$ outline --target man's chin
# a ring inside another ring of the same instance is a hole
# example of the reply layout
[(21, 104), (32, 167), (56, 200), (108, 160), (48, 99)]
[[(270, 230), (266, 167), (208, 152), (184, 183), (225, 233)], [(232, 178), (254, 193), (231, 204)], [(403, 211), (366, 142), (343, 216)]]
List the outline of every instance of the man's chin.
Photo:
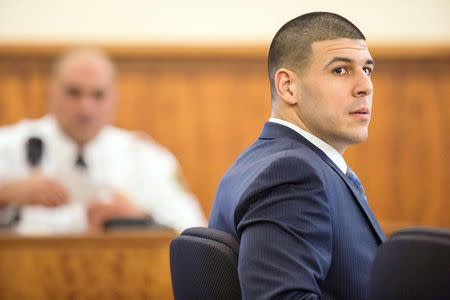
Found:
[(76, 135), (76, 142), (81, 145), (85, 145), (87, 144), (94, 139), (98, 135), (99, 131), (97, 130), (95, 131), (83, 132)]
[(365, 142), (368, 138), (368, 131), (366, 130), (362, 132), (360, 132), (355, 134), (350, 137), (351, 144), (357, 144)]
[(350, 145), (363, 143), (364, 142), (368, 139), (368, 132), (367, 128), (362, 129), (360, 127), (358, 130), (354, 130), (350, 131), (348, 130), (344, 132), (341, 132), (340, 139), (341, 143), (348, 146)]

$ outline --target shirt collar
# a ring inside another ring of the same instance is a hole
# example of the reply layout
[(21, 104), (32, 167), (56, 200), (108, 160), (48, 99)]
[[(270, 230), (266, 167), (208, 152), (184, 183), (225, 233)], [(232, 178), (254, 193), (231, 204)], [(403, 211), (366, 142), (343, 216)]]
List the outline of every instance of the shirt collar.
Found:
[(344, 174), (346, 174), (348, 168), (346, 163), (342, 155), (334, 148), (330, 145), (314, 135), (302, 129), (296, 125), (290, 122), (277, 118), (271, 117), (268, 122), (276, 123), (287, 127), (295, 131), (321, 150), (331, 159)]
[(73, 157), (72, 161), (75, 161), (80, 151), (81, 151), (84, 159), (89, 166), (92, 162), (92, 158), (96, 156), (95, 153), (102, 141), (106, 131), (108, 127), (102, 129), (95, 138), (90, 141), (81, 149), (70, 137), (65, 134), (56, 120), (53, 115), (48, 115), (47, 117), (51, 127), (59, 143), (59, 147), (64, 147), (64, 151), (68, 156)]

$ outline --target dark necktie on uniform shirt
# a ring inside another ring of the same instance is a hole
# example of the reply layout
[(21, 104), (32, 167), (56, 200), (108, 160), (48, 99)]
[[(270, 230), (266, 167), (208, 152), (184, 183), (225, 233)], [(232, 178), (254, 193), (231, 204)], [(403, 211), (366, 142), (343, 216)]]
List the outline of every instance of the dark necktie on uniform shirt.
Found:
[(363, 186), (361, 182), (354, 172), (348, 166), (348, 169), (346, 175), (353, 184), (357, 189), (366, 201), (367, 201), (367, 197)]
[(80, 150), (77, 155), (75, 163), (75, 166), (82, 169), (86, 169), (87, 167), (86, 161), (85, 161), (83, 156), (83, 152)]

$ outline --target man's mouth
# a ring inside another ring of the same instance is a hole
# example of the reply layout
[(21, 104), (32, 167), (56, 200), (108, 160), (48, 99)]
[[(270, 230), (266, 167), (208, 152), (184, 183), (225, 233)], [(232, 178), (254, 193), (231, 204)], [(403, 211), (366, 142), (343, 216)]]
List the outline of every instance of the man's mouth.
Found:
[(353, 118), (357, 119), (358, 121), (362, 121), (366, 122), (370, 120), (371, 115), (370, 114), (370, 109), (366, 107), (363, 107), (359, 108), (350, 112), (350, 116)]
[(366, 107), (361, 107), (363, 108), (360, 108), (349, 113), (351, 114), (355, 114), (368, 115), (370, 114), (370, 110)]

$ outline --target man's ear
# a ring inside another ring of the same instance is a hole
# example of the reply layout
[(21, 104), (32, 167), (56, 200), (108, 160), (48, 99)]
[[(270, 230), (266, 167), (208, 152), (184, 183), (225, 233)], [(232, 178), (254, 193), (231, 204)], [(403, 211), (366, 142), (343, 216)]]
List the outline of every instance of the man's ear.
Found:
[(275, 74), (274, 79), (275, 86), (278, 97), (282, 100), (291, 105), (297, 104), (296, 90), (296, 86), (294, 81), (295, 73), (289, 70), (284, 68), (279, 68)]

